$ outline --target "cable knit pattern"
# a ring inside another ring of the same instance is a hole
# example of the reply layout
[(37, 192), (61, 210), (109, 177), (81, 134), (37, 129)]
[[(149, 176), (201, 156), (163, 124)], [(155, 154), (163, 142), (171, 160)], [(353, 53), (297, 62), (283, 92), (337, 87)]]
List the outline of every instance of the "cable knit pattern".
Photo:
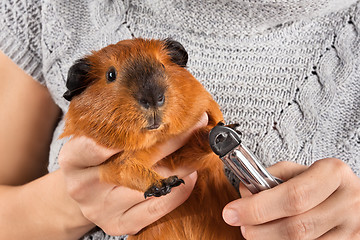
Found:
[[(323, 137), (315, 141), (318, 131), (322, 129), (323, 125), (318, 123), (322, 120), (321, 113), (327, 112), (328, 108), (333, 106), (335, 98), (339, 92), (339, 88), (345, 82), (349, 80), (349, 76), (354, 70), (354, 64), (351, 59), (356, 58), (357, 52), (358, 37), (354, 29), (353, 24), (349, 19), (350, 16), (346, 14), (339, 22), (330, 22), (338, 28), (328, 33), (328, 38), (325, 37), (323, 42), (319, 42), (319, 48), (314, 54), (314, 59), (308, 63), (307, 70), (302, 77), (304, 81), (298, 85), (293, 93), (294, 98), (282, 111), (278, 119), (278, 124), (267, 134), (263, 140), (264, 144), (261, 147), (261, 157), (265, 159), (272, 159), (271, 163), (281, 160), (297, 159), (298, 163), (311, 164), (317, 159), (311, 154), (317, 152), (313, 149), (322, 144)], [(330, 145), (318, 158), (330, 157), (336, 156), (336, 149), (335, 144), (331, 147)], [(314, 26), (310, 26), (316, 35), (321, 35), (325, 26), (323, 25), (318, 29)], [(332, 129), (327, 128), (323, 134), (329, 134), (338, 127), (332, 125)], [(275, 145), (282, 146), (275, 151), (270, 146), (274, 146), (274, 142), (279, 142)], [(310, 42), (311, 46), (316, 46), (317, 42)], [(343, 116), (339, 111), (337, 116)], [(332, 139), (328, 137), (323, 139)], [(329, 18), (334, 17), (330, 15)]]
[(40, 82), (45, 83), (42, 74), (42, 68), (41, 37), (41, 8), (40, 1), (35, 0), (31, 2), (23, 1), (2, 1), (0, 4), (0, 22), (1, 26), (0, 37), (0, 42), (1, 50), (4, 52), (23, 69)]
[[(243, 140), (260, 158), (267, 166), (280, 161), (292, 161), (309, 165), (320, 158), (337, 157), (349, 164), (356, 174), (360, 176), (360, 59), (359, 54), (360, 2), (353, 0), (311, 0), (297, 1), (247, 0), (229, 1), (221, 0), (199, 1), (181, 1), (141, 0), (107, 1), (83, 0), (66, 2), (46, 0), (5, 0), (0, 3), (1, 23), (0, 48), (34, 78), (49, 88), (56, 103), (66, 112), (69, 104), (62, 98), (68, 69), (77, 59), (109, 44), (133, 37), (156, 38), (172, 37), (182, 43), (189, 53), (188, 69), (212, 94), (221, 107), (227, 122), (238, 122), (243, 135)], [(56, 130), (51, 148), (49, 171), (58, 169), (57, 157), (64, 140), (56, 140), (64, 127), (62, 121)], [(113, 240), (126, 238), (109, 236), (98, 229), (94, 229), (83, 240)]]

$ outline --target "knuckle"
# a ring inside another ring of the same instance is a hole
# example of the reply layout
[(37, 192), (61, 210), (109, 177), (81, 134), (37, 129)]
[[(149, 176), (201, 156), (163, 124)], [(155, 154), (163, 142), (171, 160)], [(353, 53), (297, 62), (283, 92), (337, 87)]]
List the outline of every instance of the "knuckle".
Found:
[(77, 188), (72, 184), (68, 184), (67, 187), (67, 191), (71, 198), (76, 199), (77, 194), (77, 190), (76, 190)]
[(82, 213), (86, 219), (90, 220), (92, 222), (96, 222), (95, 219), (96, 219), (94, 214), (90, 212), (82, 210)]
[(288, 161), (280, 161), (282, 162), (278, 162), (275, 164), (273, 164), (280, 167), (278, 168), (283, 168), (287, 169), (287, 168), (295, 166), (293, 165), (297, 165), (296, 163)]
[(252, 205), (251, 203), (251, 207), (250, 212), (252, 215), (254, 221), (259, 224), (259, 223), (263, 223), (266, 222), (266, 208), (262, 207), (264, 206), (263, 204), (259, 204), (255, 199)]
[(108, 222), (106, 225), (102, 226), (98, 226), (108, 235), (113, 236), (123, 235), (127, 233), (124, 232), (125, 229), (122, 224), (116, 221), (115, 222), (111, 221), (112, 222)]
[(135, 229), (129, 229), (131, 230), (126, 233), (128, 235), (135, 235), (139, 232), (141, 232), (139, 231), (143, 228), (133, 228)]
[(287, 200), (286, 204), (283, 205), (285, 209), (284, 209), (287, 214), (292, 215), (296, 215), (302, 213), (307, 210), (307, 209), (309, 202), (309, 192), (305, 184), (299, 185), (293, 184), (289, 184), (288, 189)]
[(286, 229), (284, 239), (300, 240), (307, 239), (311, 236), (314, 231), (314, 225), (313, 221), (309, 220), (310, 219), (305, 220), (299, 217), (291, 218), (286, 222), (285, 227)]
[(67, 156), (66, 152), (63, 147), (63, 149), (60, 152), (58, 158), (59, 165), (61, 169), (65, 170), (69, 168), (71, 161), (69, 157)]
[[(134, 222), (130, 221), (125, 221), (121, 218), (120, 218), (117, 223), (118, 224), (111, 229), (115, 229), (114, 230), (112, 234), (113, 236), (116, 235), (136, 235), (142, 228), (138, 223), (134, 224), (130, 224)], [(110, 233), (109, 235), (111, 235)]]
[(120, 232), (116, 229), (111, 228), (107, 227), (102, 227), (101, 229), (108, 235), (113, 236), (122, 235), (124, 234)]
[(90, 207), (82, 206), (80, 206), (81, 210), (82, 213), (84, 217), (92, 222), (97, 223), (99, 218), (99, 215), (97, 211)]
[(345, 164), (344, 162), (337, 158), (326, 158), (328, 159), (323, 159), (331, 163), (331, 165), (332, 165), (336, 168), (340, 167), (342, 168)]
[(257, 237), (257, 233), (252, 226), (246, 226), (246, 229), (245, 234), (242, 232), (243, 237), (247, 240), (260, 239), (258, 235)]
[(82, 198), (83, 192), (83, 188), (80, 182), (78, 181), (68, 181), (67, 187), (67, 191), (71, 198), (72, 198), (77, 201), (80, 201)]
[(330, 161), (332, 166), (336, 169), (339, 169), (343, 170), (348, 167), (347, 166), (342, 160), (335, 158), (331, 158), (327, 161)]
[(326, 161), (327, 165), (328, 167), (329, 165), (328, 171), (332, 173), (334, 173), (337, 175), (334, 177), (341, 179), (341, 186), (348, 185), (349, 185), (352, 183), (353, 177), (357, 177), (354, 173), (350, 166), (341, 160), (336, 158), (327, 158), (329, 159), (324, 159), (319, 161)]
[(74, 153), (72, 148), (74, 148), (68, 143), (66, 143), (62, 148), (60, 151), (58, 158), (59, 165), (65, 174), (69, 172), (74, 166), (74, 162), (76, 162), (77, 158), (77, 154)]
[(88, 155), (93, 156), (95, 156), (100, 159), (104, 159), (104, 160), (108, 158), (112, 155), (112, 151), (111, 151), (103, 146), (102, 146), (95, 142), (96, 141), (92, 139), (87, 137), (82, 136), (80, 140), (82, 149), (86, 149), (87, 152), (88, 150)]
[(326, 161), (327, 165), (331, 167), (331, 170), (329, 171), (342, 173), (350, 171), (351, 170), (346, 163), (345, 164), (342, 160), (335, 158), (329, 158), (321, 160), (318, 162)]

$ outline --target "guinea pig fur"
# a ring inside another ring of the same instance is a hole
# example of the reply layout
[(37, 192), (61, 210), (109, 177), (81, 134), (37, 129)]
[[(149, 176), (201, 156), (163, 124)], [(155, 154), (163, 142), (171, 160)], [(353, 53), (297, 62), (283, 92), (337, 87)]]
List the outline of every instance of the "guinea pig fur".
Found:
[(186, 145), (156, 164), (175, 169), (181, 166), (197, 169), (198, 177), (195, 187), (189, 198), (180, 206), (159, 220), (143, 229), (135, 235), (129, 237), (129, 239), (184, 239), (203, 240), (218, 239), (241, 239), (240, 227), (231, 227), (222, 220), (222, 209), (227, 203), (238, 198), (239, 194), (226, 178), (221, 160), (211, 151), (208, 141), (209, 130), (223, 120), (219, 107), (199, 81), (194, 78), (186, 68), (188, 54), (181, 44), (171, 39), (159, 40), (147, 40), (138, 38), (123, 41), (110, 45), (79, 60), (70, 68), (67, 81), (68, 90), (63, 96), (71, 102), (66, 117), (64, 132), (61, 137), (86, 135), (105, 147), (122, 149), (122, 152), (113, 156), (99, 167), (102, 181), (131, 188), (143, 192), (145, 197), (159, 197), (169, 193), (171, 189), (184, 182), (176, 176), (162, 177), (152, 169), (151, 156), (157, 153), (157, 146), (171, 138), (189, 129), (198, 122), (204, 112), (208, 114), (209, 120), (208, 125), (196, 131)]

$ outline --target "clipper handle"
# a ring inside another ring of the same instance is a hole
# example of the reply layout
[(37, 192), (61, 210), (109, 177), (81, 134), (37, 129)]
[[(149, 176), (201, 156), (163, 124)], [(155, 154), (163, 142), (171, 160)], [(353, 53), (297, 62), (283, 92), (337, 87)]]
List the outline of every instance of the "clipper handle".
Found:
[(252, 193), (256, 193), (274, 187), (283, 182), (282, 180), (274, 177), (263, 167), (256, 157), (246, 146), (241, 143), (240, 136), (236, 131), (231, 128), (217, 124), (211, 131), (209, 137), (210, 145), (212, 149), (220, 158), (224, 163), (239, 179), (250, 191)]
[(242, 144), (241, 144), (223, 157), (221, 159), (223, 160), (224, 164), (228, 166), (240, 180), (253, 194), (274, 187), (283, 181), (272, 176), (260, 163), (257, 159), (254, 154), (251, 153), (249, 149)]

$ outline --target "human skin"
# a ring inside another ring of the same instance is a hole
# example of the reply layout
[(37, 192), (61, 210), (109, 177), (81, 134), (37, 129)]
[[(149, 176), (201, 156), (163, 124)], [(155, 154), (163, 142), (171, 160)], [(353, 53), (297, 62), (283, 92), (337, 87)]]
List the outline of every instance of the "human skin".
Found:
[(54, 128), (60, 116), (60, 110), (52, 100), (50, 95), (46, 88), (35, 81), (15, 64), (6, 56), (0, 52), (0, 154), (0, 184), (11, 185), (20, 185), (42, 176), (47, 173), (49, 145), (51, 141)]
[(60, 110), (52, 100), (50, 95), (46, 88), (35, 81), (15, 64), (6, 56), (0, 52), (0, 170), (0, 211), (1, 239), (58, 239), (65, 239), (71, 236), (74, 232), (68, 230), (68, 225), (71, 221), (65, 222), (73, 214), (74, 229), (78, 227), (74, 224), (84, 218), (73, 200), (66, 194), (60, 170), (47, 175), (48, 153), (54, 127), (60, 116)]
[(360, 180), (345, 163), (338, 159), (332, 158), (318, 160), (309, 167), (290, 162), (281, 162), (272, 166), (268, 169), (270, 173), (285, 180), (285, 182), (274, 188), (253, 195), (243, 186), (239, 187), (243, 197), (228, 204), (223, 211), (223, 219), (232, 226), (241, 226), (241, 231), (246, 239), (263, 239), (265, 235), (267, 239), (323, 239), (360, 239)]

